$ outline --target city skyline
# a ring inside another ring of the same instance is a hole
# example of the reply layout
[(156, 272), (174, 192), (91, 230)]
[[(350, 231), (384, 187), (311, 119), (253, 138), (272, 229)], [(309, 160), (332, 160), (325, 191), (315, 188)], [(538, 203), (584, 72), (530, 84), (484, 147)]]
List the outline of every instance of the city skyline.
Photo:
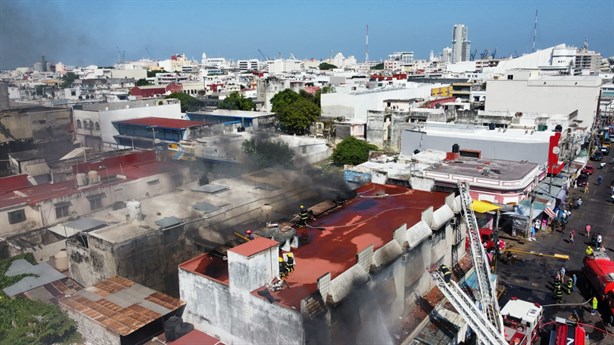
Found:
[(358, 61), (365, 61), (365, 26), (369, 25), (369, 60), (381, 60), (394, 51), (414, 51), (417, 59), (427, 59), (431, 50), (438, 54), (446, 47), (451, 47), (453, 26), (460, 23), (468, 28), (472, 51), (496, 50), (498, 58), (532, 52), (535, 14), (538, 10), (536, 48), (543, 49), (562, 43), (581, 48), (586, 38), (590, 49), (599, 52), (605, 57), (614, 56), (614, 2), (597, 0), (589, 3), (578, 1), (437, 1), (283, 1), (175, 1), (97, 1), (56, 0), (48, 1), (27, 0), (0, 2), (0, 69), (31, 65), (40, 60), (43, 54), (49, 62), (62, 62), (69, 65), (112, 65), (123, 55), (128, 61), (142, 58), (165, 59), (175, 53), (185, 53), (188, 58), (199, 60), (203, 51), (210, 57), (225, 57), (229, 59), (258, 59), (295, 56), (299, 59), (327, 59), (339, 52), (347, 56), (355, 56)]

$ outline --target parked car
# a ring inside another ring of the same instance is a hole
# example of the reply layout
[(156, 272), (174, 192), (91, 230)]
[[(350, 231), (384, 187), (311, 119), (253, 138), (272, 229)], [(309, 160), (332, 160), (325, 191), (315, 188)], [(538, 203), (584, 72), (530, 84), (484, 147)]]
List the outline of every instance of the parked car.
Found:
[(587, 185), (589, 178), (589, 176), (584, 174), (582, 174), (576, 179), (577, 183), (578, 188), (579, 187), (583, 187)]
[(601, 161), (603, 158), (603, 154), (601, 152), (597, 151), (592, 154), (590, 158), (593, 161)]
[(600, 150), (604, 155), (608, 155), (610, 151), (610, 150), (609, 146), (604, 146), (606, 145), (602, 146), (601, 146)]
[(594, 168), (591, 164), (587, 164), (581, 171), (581, 174), (588, 175), (592, 175), (594, 172)]

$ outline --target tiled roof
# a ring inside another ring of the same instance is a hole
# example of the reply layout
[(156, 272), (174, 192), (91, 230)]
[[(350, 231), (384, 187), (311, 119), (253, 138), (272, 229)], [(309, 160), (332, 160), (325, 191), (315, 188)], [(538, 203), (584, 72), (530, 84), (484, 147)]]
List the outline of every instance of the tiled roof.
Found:
[(93, 286), (82, 290), (69, 297), (59, 300), (59, 304), (65, 308), (81, 314), (116, 334), (126, 336), (176, 310), (186, 304), (175, 298), (153, 290), (122, 277), (117, 276), (103, 281)]

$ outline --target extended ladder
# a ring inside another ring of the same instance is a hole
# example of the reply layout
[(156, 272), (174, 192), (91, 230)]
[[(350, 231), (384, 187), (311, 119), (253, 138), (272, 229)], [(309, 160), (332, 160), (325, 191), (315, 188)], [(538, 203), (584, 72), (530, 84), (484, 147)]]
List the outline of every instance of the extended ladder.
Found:
[(498, 345), (507, 344), (503, 335), (485, 316), (458, 285), (452, 280), (448, 285), (439, 271), (435, 269), (429, 272), (433, 279), (446, 298), (450, 301), (455, 308), (463, 317), (477, 336), (479, 341), (483, 344), (490, 345)]
[(490, 266), (482, 244), (475, 215), (470, 206), (472, 201), (469, 191), (469, 186), (467, 182), (459, 182), (458, 185), (462, 210), (467, 225), (470, 242), (471, 254), (478, 284), (478, 294), (477, 299), (481, 305), (483, 312), (492, 325), (502, 334), (504, 331), (502, 318), (499, 313), (499, 307), (495, 292), (496, 288), (491, 280)]

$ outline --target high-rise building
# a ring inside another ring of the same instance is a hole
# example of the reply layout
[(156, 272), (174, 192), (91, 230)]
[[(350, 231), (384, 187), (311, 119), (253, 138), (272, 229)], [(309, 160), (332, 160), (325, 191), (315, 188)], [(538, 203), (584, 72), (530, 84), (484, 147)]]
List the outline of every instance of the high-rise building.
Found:
[(462, 61), (466, 61), (470, 60), (470, 42), (468, 39), (468, 28), (461, 24), (457, 24), (453, 26), (452, 45), (452, 63), (454, 63)]

